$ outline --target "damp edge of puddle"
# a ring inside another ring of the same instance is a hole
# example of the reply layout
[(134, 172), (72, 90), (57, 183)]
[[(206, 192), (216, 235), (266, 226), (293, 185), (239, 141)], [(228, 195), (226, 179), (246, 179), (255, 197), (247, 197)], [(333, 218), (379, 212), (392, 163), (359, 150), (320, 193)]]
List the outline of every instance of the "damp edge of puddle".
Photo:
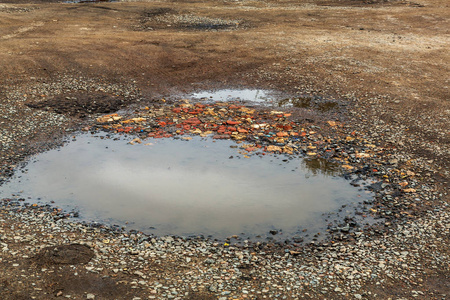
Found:
[[(61, 148), (37, 155), (27, 167), (27, 173), (20, 173), (21, 178), (14, 177), (2, 186), (1, 198), (24, 189), (23, 197), (30, 197), (33, 202), (40, 196), (42, 204), (55, 201), (54, 205), (70, 210), (78, 206), (81, 220), (92, 221), (106, 220), (123, 225), (129, 221), (128, 229), (135, 229), (158, 235), (209, 235), (220, 238), (243, 232), (250, 236), (264, 235), (273, 230), (282, 230), (284, 237), (295, 236), (304, 228), (323, 227), (322, 215), (348, 205), (372, 197), (367, 191), (359, 191), (342, 178), (317, 173), (307, 167), (301, 158), (285, 163), (280, 158), (270, 157), (272, 161), (255, 156), (248, 159), (238, 157), (236, 149), (230, 148), (232, 141), (220, 141), (212, 142), (199, 138), (188, 141), (168, 139), (152, 141), (153, 145), (130, 145), (123, 139), (118, 140), (94, 138), (88, 134), (81, 134)], [(79, 170), (73, 174), (69, 172), (52, 174), (50, 170)], [(72, 187), (77, 184), (85, 187), (83, 192), (74, 192)], [(307, 198), (308, 194), (316, 194), (324, 206), (319, 208), (317, 198)], [(178, 156), (180, 147), (184, 147), (183, 157)], [(330, 189), (327, 194), (322, 187), (324, 183)], [(292, 164), (297, 164), (298, 169), (292, 173)], [(166, 196), (168, 190), (173, 194), (170, 198)], [(14, 180), (21, 180), (14, 188)], [(28, 189), (22, 185), (28, 180)], [(31, 182), (37, 178), (45, 181)], [(61, 187), (65, 181), (69, 186)], [(310, 190), (313, 185), (318, 190)], [(40, 175), (32, 179), (35, 173)], [(195, 184), (199, 184), (197, 188), (192, 188)], [(100, 164), (93, 165), (93, 160)], [(145, 157), (146, 153), (153, 157)]]

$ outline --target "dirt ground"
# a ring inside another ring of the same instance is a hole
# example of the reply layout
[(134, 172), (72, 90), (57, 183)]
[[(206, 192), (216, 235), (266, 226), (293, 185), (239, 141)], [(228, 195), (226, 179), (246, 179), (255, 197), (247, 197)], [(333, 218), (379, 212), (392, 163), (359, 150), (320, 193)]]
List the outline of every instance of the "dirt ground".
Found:
[[(52, 1), (0, 1), (0, 103), (7, 106), (5, 93), (8, 88), (33, 86), (36, 82), (49, 83), (63, 76), (82, 76), (104, 82), (121, 84), (132, 82), (140, 91), (144, 102), (193, 91), (231, 87), (251, 87), (279, 90), (289, 94), (313, 94), (336, 98), (348, 103), (351, 113), (341, 118), (374, 134), (390, 125), (392, 135), (379, 137), (433, 165), (436, 178), (448, 188), (450, 121), (450, 94), (449, 90), (450, 70), (450, 10), (448, 0), (382, 1), (342, 0), (276, 1), (182, 1), (63, 3)], [(114, 95), (106, 96), (100, 92), (96, 95), (77, 97), (76, 110), (65, 105), (53, 105), (52, 110), (74, 118), (74, 124), (94, 113), (107, 113), (132, 104), (134, 100), (119, 101)], [(430, 289), (437, 286), (444, 290), (442, 282), (449, 274), (430, 274)], [(23, 105), (41, 109), (49, 106), (44, 94), (41, 100), (32, 99)], [(92, 99), (108, 99), (108, 105), (92, 104)], [(13, 147), (14, 153), (20, 156), (26, 147), (19, 145)], [(74, 95), (70, 93), (55, 98), (62, 103)], [(48, 135), (29, 135), (30, 140), (49, 138)], [(18, 294), (15, 299), (29, 299)], [(11, 154), (1, 153), (5, 160)], [(83, 284), (94, 281), (87, 278)]]
[[(83, 75), (111, 82), (135, 81), (147, 99), (186, 91), (222, 87), (253, 86), (300, 93), (311, 92), (328, 96), (357, 97), (361, 106), (383, 121), (405, 126), (403, 133), (406, 144), (418, 133), (423, 142), (414, 146), (414, 151), (432, 157), (437, 155), (429, 145), (438, 142), (448, 145), (449, 133), (448, 43), (449, 14), (447, 1), (341, 1), (298, 2), (292, 1), (201, 1), (105, 3), (88, 3), (80, 4), (37, 2), (20, 5), (2, 4), (0, 28), (1, 82), (5, 85), (19, 83), (25, 85), (37, 77), (50, 81), (63, 74)], [(441, 155), (437, 158), (448, 167), (448, 155)], [(381, 108), (387, 113), (378, 113)]]

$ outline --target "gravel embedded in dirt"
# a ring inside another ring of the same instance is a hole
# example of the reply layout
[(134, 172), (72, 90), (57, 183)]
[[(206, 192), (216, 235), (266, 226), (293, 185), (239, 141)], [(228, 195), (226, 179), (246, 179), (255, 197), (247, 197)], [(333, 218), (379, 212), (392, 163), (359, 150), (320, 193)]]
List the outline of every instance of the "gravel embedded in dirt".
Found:
[[(182, 297), (206, 292), (211, 297), (260, 297), (273, 298), (279, 295), (287, 295), (292, 298), (312, 299), (330, 296), (337, 297), (373, 298), (377, 296), (366, 285), (371, 284), (377, 287), (394, 280), (397, 284), (398, 295), (407, 298), (422, 296), (426, 298), (445, 298), (446, 287), (442, 286), (438, 289), (426, 290), (424, 278), (435, 270), (445, 271), (449, 257), (446, 247), (450, 228), (449, 215), (442, 211), (428, 212), (421, 218), (403, 221), (391, 226), (389, 234), (379, 235), (372, 231), (360, 232), (354, 243), (335, 242), (328, 245), (310, 246), (298, 248), (287, 247), (283, 248), (264, 245), (246, 244), (242, 247), (227, 246), (210, 241), (172, 237), (151, 238), (137, 232), (131, 233), (110, 231), (106, 228), (89, 226), (57, 220), (55, 212), (48, 208), (34, 207), (17, 212), (17, 206), (10, 203), (2, 207), (2, 263), (3, 290), (15, 292), (10, 271), (15, 268), (32, 274), (32, 287), (25, 289), (29, 296), (41, 299), (50, 298), (58, 294), (61, 283), (45, 281), (54, 274), (81, 281), (91, 275), (113, 280), (130, 294), (143, 295), (150, 299), (159, 298)], [(48, 261), (36, 263), (36, 258), (29, 257), (33, 252), (47, 253), (62, 244), (71, 245), (75, 244), (84, 245), (95, 252), (94, 258), (87, 263), (83, 261), (71, 261), (69, 267), (60, 267), (52, 252)], [(96, 286), (83, 285), (84, 292), (95, 294), (104, 293), (104, 289), (96, 290)], [(83, 299), (78, 290), (72, 298)], [(414, 287), (409, 294), (405, 294), (407, 287)], [(433, 247), (429, 247), (429, 239), (434, 239)], [(61, 289), (65, 296), (69, 291)]]
[[(3, 200), (0, 212), (0, 294), (2, 299), (50, 299), (62, 297), (74, 299), (231, 299), (235, 298), (264, 299), (446, 299), (449, 295), (449, 154), (448, 49), (448, 3), (444, 1), (327, 1), (303, 3), (263, 1), (173, 3), (174, 16), (159, 21), (166, 27), (139, 32), (145, 13), (168, 5), (145, 2), (121, 3), (60, 4), (37, 1), (33, 4), (0, 4), (0, 47), (0, 143), (1, 181), (6, 180), (20, 162), (30, 155), (61, 144), (63, 137), (90, 126), (100, 129), (109, 123), (96, 124), (96, 119), (119, 106), (132, 104), (132, 108), (118, 114), (125, 117), (146, 117), (157, 125), (158, 112), (176, 104), (177, 94), (205, 89), (236, 87), (254, 87), (279, 90), (294, 96), (309, 95), (338, 100), (342, 107), (325, 112), (309, 107), (294, 109), (291, 118), (323, 140), (330, 139), (347, 153), (345, 165), (354, 172), (366, 172), (380, 181), (372, 187), (377, 193), (375, 203), (367, 205), (368, 213), (386, 218), (380, 225), (367, 228), (347, 228), (346, 224), (339, 224), (326, 240), (313, 243), (263, 244), (241, 241), (242, 246), (212, 241), (174, 237), (150, 237), (137, 232), (126, 232), (96, 224), (79, 224), (72, 215), (52, 207), (33, 205), (33, 199), (20, 199), (20, 195)], [(55, 263), (55, 248), (74, 247), (81, 245), (95, 254), (90, 260), (71, 260), (70, 250), (64, 260), (70, 264)], [(249, 26), (230, 31), (192, 31), (182, 27), (187, 17), (189, 22), (235, 25), (242, 20)], [(376, 145), (372, 157), (360, 156), (365, 145)], [(114, 100), (105, 107), (93, 104), (97, 98)], [(326, 154), (326, 144), (315, 155)], [(155, 125), (147, 134), (158, 132)]]

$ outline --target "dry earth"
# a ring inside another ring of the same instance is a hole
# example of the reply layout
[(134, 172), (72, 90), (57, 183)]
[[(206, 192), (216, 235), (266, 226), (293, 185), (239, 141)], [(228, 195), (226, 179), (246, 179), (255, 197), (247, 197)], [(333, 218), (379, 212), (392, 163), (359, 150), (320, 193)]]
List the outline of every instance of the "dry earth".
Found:
[[(313, 1), (162, 1), (140, 2), (63, 3), (48, 1), (11, 1), (0, 2), (0, 152), (2, 175), (7, 177), (16, 163), (28, 155), (50, 145), (67, 132), (79, 128), (93, 114), (110, 112), (120, 108), (198, 90), (232, 87), (253, 87), (278, 90), (290, 95), (304, 94), (335, 98), (347, 104), (347, 110), (338, 118), (382, 144), (393, 146), (427, 171), (428, 180), (442, 193), (438, 203), (448, 202), (450, 115), (449, 86), (450, 72), (450, 11), (448, 0), (386, 1), (335, 0)], [(40, 297), (29, 284), (36, 271), (35, 262), (25, 259), (36, 254), (29, 252), (19, 259), (9, 252), (2, 253), (0, 277), (0, 298), (5, 299), (49, 299), (70, 291), (72, 297), (86, 297), (85, 290), (97, 290), (97, 299), (132, 299), (131, 294), (147, 299), (147, 291), (117, 284), (114, 278), (103, 278), (91, 272), (75, 280), (66, 267), (60, 269), (60, 274), (42, 275), (44, 282), (40, 288), (51, 293)], [(421, 288), (427, 296), (411, 295), (410, 286), (400, 283), (398, 278), (387, 278), (381, 286), (368, 284), (365, 289), (381, 298), (445, 298), (449, 296), (449, 260), (440, 265), (442, 269), (431, 269), (423, 274)], [(6, 241), (9, 231), (21, 226), (5, 212), (2, 216), (3, 227), (1, 237)], [(437, 247), (446, 258), (448, 254), (448, 228), (435, 247), (433, 239), (427, 241), (429, 248)], [(311, 298), (354, 299), (353, 295), (310, 293)], [(201, 299), (215, 298), (215, 294), (201, 291), (190, 296)], [(47, 105), (45, 101), (62, 103), (50, 112), (39, 110)], [(29, 264), (22, 271), (9, 265), (15, 262)], [(20, 249), (21, 245), (12, 243), (10, 249)], [(93, 101), (107, 104), (94, 106)], [(448, 213), (448, 206), (439, 207)], [(68, 108), (74, 104), (77, 109)]]

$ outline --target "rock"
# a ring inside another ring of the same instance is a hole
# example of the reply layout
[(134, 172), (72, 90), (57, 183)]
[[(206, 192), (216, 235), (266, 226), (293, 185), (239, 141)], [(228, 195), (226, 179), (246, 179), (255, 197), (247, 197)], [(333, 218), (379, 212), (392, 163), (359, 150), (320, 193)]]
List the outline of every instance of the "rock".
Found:
[(134, 274), (136, 275), (144, 278), (145, 276), (143, 272), (139, 271), (135, 271)]
[(206, 264), (214, 264), (215, 262), (215, 260), (210, 258), (207, 259), (203, 262)]

